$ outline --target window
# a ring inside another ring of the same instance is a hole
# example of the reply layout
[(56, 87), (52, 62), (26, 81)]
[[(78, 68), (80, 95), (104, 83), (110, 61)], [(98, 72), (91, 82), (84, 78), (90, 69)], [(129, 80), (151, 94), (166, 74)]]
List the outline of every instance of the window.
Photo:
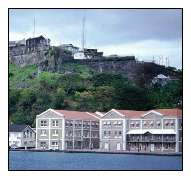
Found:
[(27, 135), (25, 131), (23, 137), (26, 138), (26, 134)]
[(122, 122), (120, 121), (118, 121), (118, 125), (121, 126), (122, 124)]
[(58, 136), (58, 130), (53, 130), (53, 134), (51, 135), (55, 136)]
[(65, 121), (65, 126), (69, 127), (67, 126), (69, 126), (69, 121)]
[(71, 131), (66, 131), (66, 137), (72, 137), (73, 136), (73, 132)]
[(154, 122), (152, 120), (150, 123), (150, 127), (153, 127), (154, 126)]
[(58, 127), (58, 120), (53, 120), (52, 123), (53, 127)]
[(119, 135), (123, 134), (122, 133), (122, 131), (119, 131)]
[(159, 121), (157, 121), (157, 126), (160, 127), (161, 126), (161, 122)]
[(172, 120), (170, 123), (172, 128), (174, 125), (174, 121)]
[(114, 125), (118, 125), (118, 122), (116, 121), (113, 122)]
[(107, 125), (111, 125), (111, 122), (109, 121), (108, 120)]
[(106, 133), (108, 132), (104, 131), (104, 135), (108, 134)]
[(138, 122), (136, 122), (136, 127), (139, 128), (140, 127), (140, 123)]
[(46, 142), (40, 142), (41, 149), (42, 147), (43, 149), (46, 145)]
[(135, 125), (134, 122), (131, 122), (130, 125), (131, 128), (134, 128)]
[(41, 134), (40, 132), (41, 136), (46, 136), (47, 135), (46, 130), (41, 130)]
[(52, 146), (58, 146), (58, 142), (54, 141), (52, 142)]
[(165, 126), (168, 126), (169, 125), (169, 121), (165, 121)]
[(41, 127), (47, 127), (47, 121), (45, 120), (41, 120)]

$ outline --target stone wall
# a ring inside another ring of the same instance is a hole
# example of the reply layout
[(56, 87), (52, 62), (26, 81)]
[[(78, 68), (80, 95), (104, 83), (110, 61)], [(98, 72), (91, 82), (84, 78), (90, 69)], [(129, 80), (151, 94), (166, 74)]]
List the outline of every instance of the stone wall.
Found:
[(108, 73), (121, 74), (128, 77), (129, 79), (134, 80), (136, 79), (138, 83), (142, 83), (144, 84), (151, 80), (152, 78), (162, 72), (165, 68), (166, 67), (162, 66), (153, 63), (145, 62), (140, 62), (135, 60), (135, 57), (131, 56), (127, 57), (121, 57), (105, 58), (105, 57), (97, 59), (74, 60), (71, 54), (67, 54), (66, 52), (59, 48), (56, 47), (48, 50), (37, 51), (20, 55), (9, 56), (9, 60), (13, 63), (19, 66), (23, 67), (27, 65), (34, 64), (38, 65), (39, 70), (42, 71), (48, 71), (53, 72), (66, 73), (65, 68), (63, 68), (63, 64), (68, 64), (72, 66), (72, 64), (86, 65), (88, 67), (96, 71), (101, 73), (104, 72)]
[(30, 53), (26, 53), (19, 55), (9, 56), (9, 61), (17, 65), (18, 66), (23, 67), (27, 65), (35, 64), (39, 64), (37, 63), (44, 61), (48, 59), (45, 55), (46, 51), (37, 51), (35, 52)]

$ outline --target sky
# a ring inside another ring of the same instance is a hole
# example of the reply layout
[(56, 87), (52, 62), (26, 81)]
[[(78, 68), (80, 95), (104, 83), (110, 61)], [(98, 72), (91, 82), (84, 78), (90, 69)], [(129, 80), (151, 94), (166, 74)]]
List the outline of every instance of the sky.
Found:
[(96, 48), (100, 51), (103, 51), (105, 55), (117, 54), (122, 56), (129, 55), (135, 55), (138, 60), (142, 61), (151, 61), (154, 59), (157, 63), (162, 58), (164, 63), (168, 57), (170, 66), (182, 68), (182, 13), (181, 9), (85, 9), (10, 9), (9, 12), (9, 40), (19, 40), (25, 38), (33, 37), (34, 25), (34, 16), (35, 18), (35, 36), (43, 35), (45, 37), (51, 39), (51, 45), (58, 45), (72, 43), (73, 45), (81, 47), (82, 27), (82, 18), (85, 16), (86, 21), (85, 26), (85, 48)]

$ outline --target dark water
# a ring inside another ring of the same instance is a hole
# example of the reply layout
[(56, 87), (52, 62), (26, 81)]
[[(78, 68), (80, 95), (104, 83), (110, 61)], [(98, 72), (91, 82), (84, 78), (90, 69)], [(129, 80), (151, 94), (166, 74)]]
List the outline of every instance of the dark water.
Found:
[(143, 155), (121, 154), (112, 154), (90, 153), (74, 153), (52, 152), (39, 152), (17, 151), (10, 151), (9, 154), (9, 170), (182, 170), (182, 156), (159, 156)]

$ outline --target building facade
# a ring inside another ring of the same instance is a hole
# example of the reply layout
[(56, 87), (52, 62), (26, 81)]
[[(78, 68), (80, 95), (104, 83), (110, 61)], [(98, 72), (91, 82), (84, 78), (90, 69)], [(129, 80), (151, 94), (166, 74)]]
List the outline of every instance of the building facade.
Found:
[(73, 44), (64, 44), (60, 45), (61, 48), (70, 52), (71, 52), (72, 55), (74, 55), (74, 54), (79, 52), (79, 47), (73, 46)]
[(26, 42), (26, 46), (27, 52), (35, 51), (40, 50), (44, 50), (49, 48), (50, 46), (50, 39), (47, 39), (41, 35), (42, 36), (27, 39)]
[(121, 110), (117, 110), (113, 109), (104, 115), (100, 116), (100, 132), (101, 150), (115, 151), (118, 150), (126, 150), (132, 152), (182, 152), (182, 111), (178, 109), (160, 109), (148, 111), (141, 111)]
[(74, 54), (74, 59), (98, 59), (103, 57), (103, 52), (98, 52), (97, 49), (88, 49), (86, 48), (82, 50), (75, 53)]
[(126, 127), (126, 121), (125, 116), (116, 111), (115, 112), (111, 111), (109, 111), (109, 112), (101, 116), (100, 117), (100, 149), (106, 151), (113, 151), (126, 150), (126, 130), (125, 125)]
[(65, 150), (89, 150), (91, 149), (110, 152), (117, 151), (142, 152), (151, 152), (160, 153), (164, 152), (168, 153), (175, 152), (182, 152), (182, 110), (178, 109), (159, 109), (147, 111), (119, 110), (113, 109), (105, 113), (98, 112), (92, 113), (75, 111), (57, 110), (50, 109), (36, 116), (36, 149), (44, 149), (48, 150), (52, 149)]
[(61, 110), (57, 110), (49, 109), (36, 117), (36, 149), (55, 150), (61, 150), (84, 149), (99, 149), (99, 118), (96, 117), (86, 112), (71, 111)]
[(36, 135), (34, 130), (28, 125), (21, 125), (11, 124), (9, 127), (9, 147), (14, 148), (25, 148), (25, 147), (29, 148), (33, 148), (35, 147), (35, 143)]

